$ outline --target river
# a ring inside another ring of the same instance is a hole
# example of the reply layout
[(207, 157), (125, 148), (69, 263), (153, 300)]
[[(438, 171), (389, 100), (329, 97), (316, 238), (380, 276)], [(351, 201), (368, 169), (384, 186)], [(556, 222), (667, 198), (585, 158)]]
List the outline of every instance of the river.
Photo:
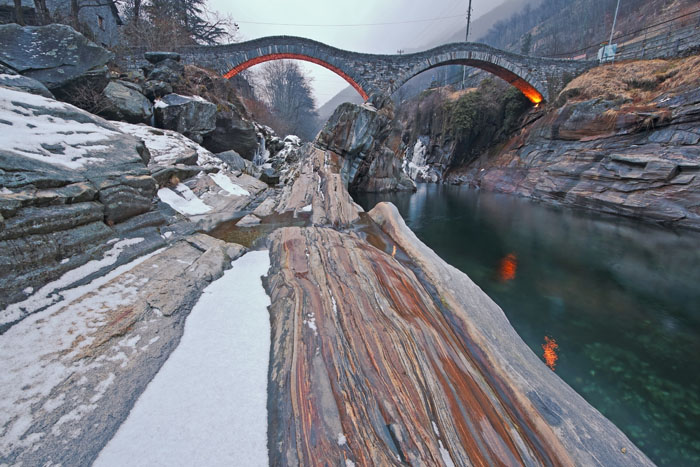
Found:
[(557, 342), (555, 372), (615, 424), (658, 465), (700, 465), (700, 233), (670, 230), (625, 219), (542, 205), (529, 200), (457, 186), (419, 184), (416, 194), (357, 194), (354, 199), (367, 210), (382, 200), (396, 204), (411, 230), (446, 261), (468, 274), (479, 286), (499, 304), (518, 333), (535, 353), (542, 357), (545, 336)]

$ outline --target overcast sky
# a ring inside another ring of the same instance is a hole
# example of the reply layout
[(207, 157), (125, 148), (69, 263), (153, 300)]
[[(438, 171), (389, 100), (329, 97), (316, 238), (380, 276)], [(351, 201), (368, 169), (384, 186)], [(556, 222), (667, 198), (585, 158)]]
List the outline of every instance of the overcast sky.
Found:
[[(399, 49), (424, 46), (435, 36), (446, 30), (454, 30), (466, 23), (467, 0), (351, 0), (347, 1), (327, 0), (266, 0), (250, 1), (210, 0), (210, 8), (231, 15), (239, 26), (240, 41), (273, 35), (294, 35), (314, 39), (336, 47), (358, 52), (377, 53), (395, 53)], [(318, 107), (348, 85), (346, 81), (320, 66), (304, 62), (304, 68), (314, 80), (313, 87)], [(503, 2), (503, 0), (472, 0), (472, 20)], [(394, 23), (418, 21), (402, 24), (366, 25), (378, 23)], [(427, 21), (434, 18), (451, 17), (455, 18)]]

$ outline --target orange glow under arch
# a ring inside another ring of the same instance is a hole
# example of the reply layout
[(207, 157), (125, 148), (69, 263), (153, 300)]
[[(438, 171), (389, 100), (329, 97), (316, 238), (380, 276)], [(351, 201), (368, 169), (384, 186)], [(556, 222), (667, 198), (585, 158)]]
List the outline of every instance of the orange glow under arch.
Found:
[(365, 101), (369, 99), (368, 95), (357, 82), (340, 69), (328, 63), (316, 58), (305, 55), (293, 53), (275, 53), (254, 58), (246, 61), (233, 68), (222, 76), (228, 79), (232, 77), (244, 70), (255, 65), (269, 61), (284, 59), (293, 59), (307, 61), (324, 67), (340, 76), (344, 79), (362, 96)]

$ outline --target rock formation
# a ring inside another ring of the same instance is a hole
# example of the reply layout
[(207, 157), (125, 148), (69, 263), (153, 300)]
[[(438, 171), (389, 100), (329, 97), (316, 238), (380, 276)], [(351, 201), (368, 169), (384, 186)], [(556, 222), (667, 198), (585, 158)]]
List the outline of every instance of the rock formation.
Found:
[[(67, 104), (43, 97), (0, 87), (0, 124), (3, 136), (3, 146), (0, 150), (0, 210), (2, 224), (0, 258), (4, 272), (0, 284), (4, 292), (0, 301), (3, 306), (23, 296), (23, 289), (39, 286), (105, 250), (105, 243), (112, 235), (111, 226), (150, 211), (157, 184), (146, 167), (150, 155), (139, 139), (124, 134), (108, 122)], [(13, 322), (9, 318), (2, 323)]]
[(415, 191), (415, 185), (402, 170), (402, 144), (398, 128), (393, 123), (393, 112), (390, 103), (379, 111), (369, 104), (358, 105), (346, 103), (338, 107), (317, 137), (316, 144), (339, 154), (344, 158), (341, 174), (344, 182), (350, 190), (373, 192), (404, 191)]
[(113, 120), (121, 120), (133, 123), (150, 123), (153, 112), (153, 107), (150, 101), (143, 95), (141, 86), (130, 82), (117, 80), (109, 83), (102, 92), (104, 99), (104, 108), (100, 113), (106, 118)]

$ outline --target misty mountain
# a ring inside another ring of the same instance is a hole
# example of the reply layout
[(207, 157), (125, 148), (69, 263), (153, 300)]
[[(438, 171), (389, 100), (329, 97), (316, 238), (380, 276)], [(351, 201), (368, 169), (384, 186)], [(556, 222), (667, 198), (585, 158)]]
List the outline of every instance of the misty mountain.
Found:
[(347, 102), (357, 104), (363, 104), (363, 99), (357, 91), (353, 87), (349, 86), (337, 94), (323, 105), (317, 110), (318, 115), (321, 125), (323, 125), (327, 119), (331, 116), (336, 108), (341, 104)]

